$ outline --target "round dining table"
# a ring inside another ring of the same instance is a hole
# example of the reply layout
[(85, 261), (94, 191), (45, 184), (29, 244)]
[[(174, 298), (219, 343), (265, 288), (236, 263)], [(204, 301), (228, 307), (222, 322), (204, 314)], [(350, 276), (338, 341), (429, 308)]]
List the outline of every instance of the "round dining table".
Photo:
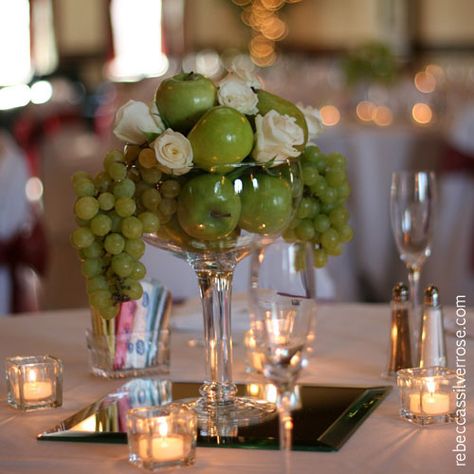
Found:
[[(470, 383), (469, 375), (474, 373), (474, 341), (469, 330), (463, 340), (466, 348), (468, 417), (465, 443), (459, 443), (458, 423), (420, 427), (401, 419), (399, 415), (399, 392), (394, 381), (383, 378), (381, 374), (386, 367), (389, 347), (390, 307), (384, 304), (354, 304), (324, 303), (319, 305), (314, 351), (300, 378), (301, 383), (340, 386), (377, 386), (394, 384), (393, 390), (337, 452), (291, 452), (289, 465), (284, 464), (281, 452), (255, 449), (197, 448), (195, 465), (183, 468), (183, 472), (212, 474), (309, 473), (333, 474), (382, 473), (386, 474), (419, 473), (441, 474), (471, 472), (474, 464), (474, 432), (472, 418), (474, 403), (474, 384)], [(60, 358), (64, 365), (64, 382), (63, 405), (59, 408), (39, 411), (25, 412), (10, 407), (6, 401), (6, 384), (3, 376), (0, 385), (0, 474), (6, 474), (112, 474), (140, 472), (127, 461), (128, 451), (126, 444), (57, 442), (36, 440), (36, 435), (50, 428), (121, 385), (124, 381), (99, 378), (90, 373), (85, 335), (90, 322), (88, 309), (67, 309), (0, 318), (0, 354), (3, 359), (8, 356), (50, 354)], [(173, 308), (172, 323), (170, 381), (202, 381), (204, 376), (203, 348), (198, 345), (193, 347), (187, 343), (191, 337), (199, 337), (200, 325), (198, 300), (194, 300)], [(234, 349), (234, 380), (244, 382), (254, 380), (245, 370), (245, 356), (243, 343), (244, 311), (237, 311), (233, 325)], [(449, 367), (457, 369), (456, 348), (460, 339), (456, 334), (455, 307), (447, 307), (445, 311), (446, 340)], [(465, 468), (457, 467), (457, 453), (464, 446)], [(468, 329), (473, 325), (468, 311)]]

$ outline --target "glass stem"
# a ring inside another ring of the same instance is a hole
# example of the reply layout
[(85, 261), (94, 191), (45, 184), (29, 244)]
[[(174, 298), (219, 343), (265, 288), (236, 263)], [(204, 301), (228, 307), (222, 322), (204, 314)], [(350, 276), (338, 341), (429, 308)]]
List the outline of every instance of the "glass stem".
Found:
[(287, 457), (291, 451), (292, 445), (292, 436), (293, 422), (291, 414), (291, 390), (284, 390), (280, 392), (278, 404), (279, 424), (279, 438), (280, 450), (284, 452)]
[(199, 390), (204, 402), (214, 406), (228, 404), (233, 402), (237, 389), (232, 382), (232, 358), (231, 315), (231, 294), (232, 288), (233, 266), (228, 269), (196, 269), (199, 282), (203, 311), (206, 367), (206, 375), (204, 383)]
[(420, 267), (416, 266), (408, 266), (408, 272), (409, 286), (411, 310), (410, 321), (412, 340), (412, 354), (414, 354), (416, 359), (418, 353), (418, 349), (420, 326), (420, 312), (419, 289), (420, 271)]

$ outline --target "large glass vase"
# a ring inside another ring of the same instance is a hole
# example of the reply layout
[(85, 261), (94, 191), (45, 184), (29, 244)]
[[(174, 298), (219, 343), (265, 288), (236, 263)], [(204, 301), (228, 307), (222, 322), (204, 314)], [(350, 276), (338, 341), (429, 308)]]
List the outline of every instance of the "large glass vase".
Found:
[[(201, 430), (209, 429), (209, 434), (215, 434), (211, 426), (225, 426), (229, 429), (259, 421), (275, 411), (274, 405), (248, 398), (239, 397), (232, 376), (231, 300), (233, 272), (236, 264), (248, 255), (256, 248), (277, 238), (290, 222), (299, 203), (302, 192), (298, 161), (293, 160), (271, 167), (240, 165), (225, 175), (218, 175), (196, 171), (196, 175), (187, 176), (182, 180), (176, 213), (163, 222), (158, 233), (146, 235), (145, 240), (152, 245), (171, 252), (187, 261), (195, 270), (199, 283), (203, 314), (206, 376), (197, 399), (190, 402), (197, 411)], [(235, 227), (225, 235), (214, 238), (213, 228), (218, 229), (226, 219), (233, 219), (234, 209), (239, 213)], [(204, 192), (199, 192), (191, 185), (200, 180), (214, 183)], [(229, 196), (223, 195), (222, 185), (232, 184)], [(229, 200), (235, 203), (235, 207), (228, 206)], [(201, 230), (206, 238), (199, 238)]]

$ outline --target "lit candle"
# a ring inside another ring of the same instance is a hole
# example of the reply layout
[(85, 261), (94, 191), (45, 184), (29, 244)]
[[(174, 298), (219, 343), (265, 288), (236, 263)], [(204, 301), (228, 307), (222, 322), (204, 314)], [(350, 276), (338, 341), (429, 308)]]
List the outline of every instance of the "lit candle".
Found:
[[(37, 381), (37, 373), (35, 369), (30, 369), (27, 373), (27, 380), (23, 382), (23, 397), (25, 401), (29, 402), (43, 400), (50, 398), (53, 394), (53, 386), (51, 381)], [(19, 391), (18, 387), (15, 387), (15, 394), (18, 399), (19, 397)]]
[(185, 449), (185, 440), (183, 435), (168, 435), (168, 425), (166, 419), (159, 422), (157, 434), (151, 437), (147, 436), (141, 438), (138, 442), (138, 455), (144, 460), (150, 460), (156, 462), (169, 462), (181, 460), (186, 456)]
[(410, 394), (409, 399), (410, 411), (415, 414), (436, 415), (443, 415), (448, 413), (450, 408), (450, 399), (449, 394), (436, 392), (436, 386), (433, 379), (429, 378), (425, 382), (426, 391), (421, 394), (421, 407), (420, 404), (420, 394)]

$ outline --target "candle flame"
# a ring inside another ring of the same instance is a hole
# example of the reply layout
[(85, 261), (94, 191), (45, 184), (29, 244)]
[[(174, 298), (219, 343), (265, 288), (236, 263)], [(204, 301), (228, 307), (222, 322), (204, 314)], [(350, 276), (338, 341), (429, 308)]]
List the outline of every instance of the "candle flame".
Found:
[(168, 434), (168, 423), (166, 419), (165, 419), (158, 421), (158, 432), (161, 437), (166, 437)]
[(426, 382), (426, 387), (430, 395), (433, 395), (436, 389), (436, 385), (434, 379), (428, 379)]
[(28, 371), (28, 377), (27, 375), (28, 381), (33, 383), (37, 381), (37, 371), (34, 369), (32, 369)]

